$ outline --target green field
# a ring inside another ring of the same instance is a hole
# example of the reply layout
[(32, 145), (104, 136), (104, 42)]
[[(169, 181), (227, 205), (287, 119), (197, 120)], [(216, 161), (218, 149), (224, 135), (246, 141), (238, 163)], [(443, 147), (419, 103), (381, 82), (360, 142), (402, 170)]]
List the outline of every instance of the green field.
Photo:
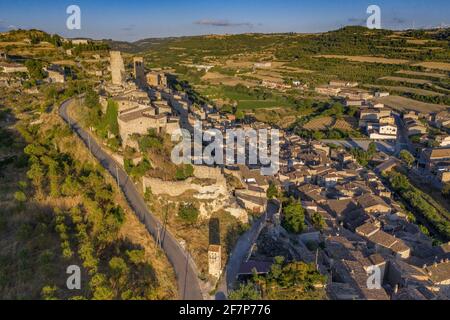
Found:
[(245, 110), (255, 109), (262, 108), (269, 108), (288, 107), (292, 107), (292, 105), (287, 102), (285, 102), (274, 100), (240, 100), (238, 104), (238, 109)]

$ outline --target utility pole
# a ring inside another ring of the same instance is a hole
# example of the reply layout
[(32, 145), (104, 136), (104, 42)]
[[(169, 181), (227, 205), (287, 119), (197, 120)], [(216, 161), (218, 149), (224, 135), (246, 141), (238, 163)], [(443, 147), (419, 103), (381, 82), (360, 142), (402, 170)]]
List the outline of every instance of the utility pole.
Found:
[(162, 236), (160, 240), (160, 244), (162, 247), (162, 242), (164, 241), (166, 232), (168, 217), (168, 209), (169, 211), (168, 204), (165, 208), (163, 220), (162, 230)]
[(116, 174), (117, 184), (119, 188), (120, 186), (119, 180), (118, 167), (116, 163), (116, 165)]
[(160, 249), (161, 247), (161, 227), (159, 223), (157, 225), (157, 245)]
[(315, 259), (316, 269), (318, 272), (318, 249), (316, 249), (316, 255)]

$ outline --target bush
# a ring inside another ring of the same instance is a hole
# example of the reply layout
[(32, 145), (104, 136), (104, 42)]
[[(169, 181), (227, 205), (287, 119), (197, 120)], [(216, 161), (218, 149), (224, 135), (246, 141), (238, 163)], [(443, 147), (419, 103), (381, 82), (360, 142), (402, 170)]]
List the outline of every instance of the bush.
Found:
[(235, 290), (230, 292), (229, 297), (230, 300), (260, 300), (261, 298), (261, 294), (253, 283), (250, 282), (245, 284), (240, 284), (239, 288)]
[(181, 205), (178, 212), (178, 216), (187, 223), (192, 224), (196, 222), (198, 218), (199, 214), (199, 210), (192, 204), (184, 204), (182, 205)]
[(189, 164), (185, 165), (183, 165), (177, 168), (175, 176), (176, 180), (180, 180), (179, 181), (188, 179), (188, 178), (193, 176), (194, 170), (193, 166)]

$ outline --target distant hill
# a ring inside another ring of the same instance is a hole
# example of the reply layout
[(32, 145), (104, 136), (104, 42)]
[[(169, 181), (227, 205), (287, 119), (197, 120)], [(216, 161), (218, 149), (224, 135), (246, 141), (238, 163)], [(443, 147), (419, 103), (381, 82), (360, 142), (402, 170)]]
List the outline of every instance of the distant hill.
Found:
[(139, 40), (134, 42), (118, 41), (107, 39), (103, 40), (113, 49), (132, 53), (143, 52), (164, 47), (177, 46), (185, 47), (185, 45), (189, 47), (194, 43), (198, 44), (200, 41), (216, 45), (218, 41), (223, 42), (227, 40), (239, 47), (248, 46), (241, 43), (245, 41), (258, 46), (258, 44), (263, 46), (269, 42), (274, 40), (298, 38), (306, 36), (313, 39), (325, 37), (334, 40), (341, 40), (345, 38), (364, 38), (368, 35), (375, 36), (387, 36), (391, 34), (396, 34), (417, 39), (440, 40), (450, 41), (450, 28), (446, 28), (423, 30), (415, 30), (395, 31), (382, 29), (380, 30), (371, 30), (365, 27), (357, 26), (347, 26), (340, 29), (322, 33), (311, 34), (295, 33), (279, 33), (263, 34), (253, 33), (229, 35), (212, 35), (192, 36), (159, 38), (150, 38)]

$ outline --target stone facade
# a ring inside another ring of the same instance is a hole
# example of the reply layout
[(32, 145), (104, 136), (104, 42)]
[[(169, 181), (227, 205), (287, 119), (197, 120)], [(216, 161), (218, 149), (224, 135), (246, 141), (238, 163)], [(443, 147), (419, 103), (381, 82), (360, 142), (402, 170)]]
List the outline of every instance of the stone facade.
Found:
[(143, 57), (135, 57), (133, 60), (134, 72), (134, 76), (138, 87), (143, 88), (146, 86), (146, 82), (145, 70), (144, 61)]
[(147, 83), (148, 85), (156, 87), (167, 87), (167, 79), (164, 73), (152, 72), (148, 73), (147, 73), (146, 77)]
[(115, 85), (122, 85), (125, 80), (125, 69), (122, 57), (120, 51), (110, 51), (110, 63), (112, 78), (112, 84)]
[(220, 278), (221, 273), (222, 269), (221, 256), (221, 246), (219, 245), (210, 245), (208, 249), (208, 271), (209, 275), (215, 278), (216, 280)]

